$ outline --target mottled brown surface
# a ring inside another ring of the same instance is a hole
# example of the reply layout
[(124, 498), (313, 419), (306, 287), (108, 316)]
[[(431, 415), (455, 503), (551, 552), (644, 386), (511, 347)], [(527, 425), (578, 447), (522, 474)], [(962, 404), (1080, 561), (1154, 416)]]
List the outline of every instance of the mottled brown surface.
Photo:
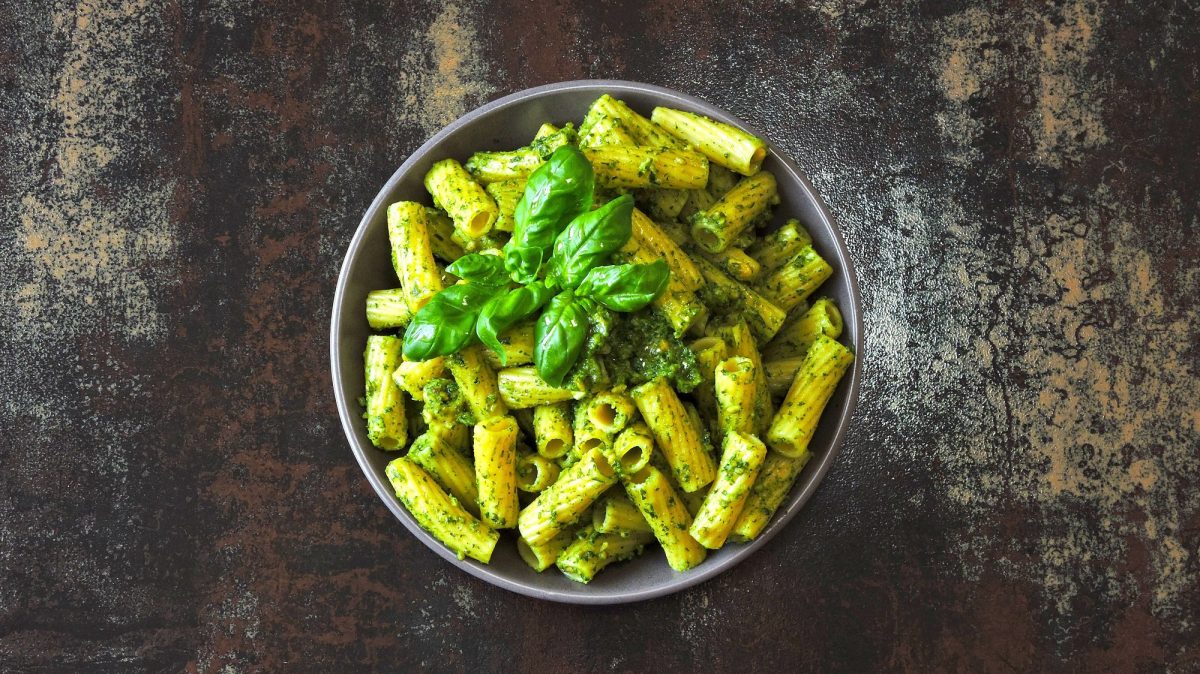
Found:
[[(1200, 201), (1200, 11), (1194, 2), (815, 3), (811, 5), (555, 2), (422, 3), (0, 1), (0, 448), (0, 671), (352, 671), (362, 669), (698, 671), (1200, 671)], [(868, 332), (862, 400), (844, 452), (804, 513), (749, 562), (694, 590), (633, 607), (581, 608), (537, 602), (490, 587), (443, 563), (394, 522), (355, 466), (335, 416), (327, 364), (327, 318), (340, 258), (365, 206), (405, 155), (448, 121), (486, 100), (533, 85), (588, 76), (651, 81), (698, 95), (762, 127), (807, 171), (839, 219), (862, 278)]]

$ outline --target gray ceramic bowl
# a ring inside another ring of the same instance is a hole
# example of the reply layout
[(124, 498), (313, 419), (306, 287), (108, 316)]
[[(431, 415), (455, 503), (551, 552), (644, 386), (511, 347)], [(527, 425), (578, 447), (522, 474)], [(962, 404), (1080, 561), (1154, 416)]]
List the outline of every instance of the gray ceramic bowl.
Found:
[[(588, 585), (574, 583), (552, 569), (538, 575), (517, 554), (514, 534), (506, 531), (489, 565), (459, 559), (419, 527), (395, 497), (384, 474), (385, 465), (397, 455), (375, 449), (368, 441), (358, 401), (364, 388), (363, 351), (369, 329), (363, 311), (367, 291), (398, 285), (390, 264), (385, 218), (387, 205), (400, 199), (430, 203), (421, 180), (432, 163), (448, 156), (464, 161), (477, 149), (510, 149), (526, 145), (542, 122), (579, 122), (592, 101), (606, 91), (646, 115), (656, 104), (693, 111), (742, 127), (769, 141), (773, 137), (694, 97), (663, 88), (625, 81), (590, 80), (553, 84), (522, 91), (484, 105), (446, 127), (414, 152), (388, 180), (367, 210), (351, 242), (339, 276), (332, 314), (331, 337), (332, 376), (339, 414), (354, 455), (377, 494), (394, 515), (413, 534), (448, 562), (479, 578), (509, 590), (537, 598), (580, 604), (628, 603), (665, 595), (704, 581), (742, 561), (778, 533), (812, 495), (836, 456), (856, 402), (860, 376), (860, 360), (856, 362), (828, 405), (810, 449), (815, 453), (779, 512), (757, 540), (747, 545), (728, 544), (695, 569), (680, 574), (669, 569), (662, 554), (653, 549), (638, 559), (608, 567)], [(834, 297), (846, 320), (842, 340), (862, 354), (861, 300), (850, 258), (829, 212), (804, 176), (791, 161), (772, 150), (762, 166), (776, 175), (782, 203), (776, 211), (779, 223), (786, 217), (798, 217), (811, 231), (815, 246), (836, 270), (818, 293)]]

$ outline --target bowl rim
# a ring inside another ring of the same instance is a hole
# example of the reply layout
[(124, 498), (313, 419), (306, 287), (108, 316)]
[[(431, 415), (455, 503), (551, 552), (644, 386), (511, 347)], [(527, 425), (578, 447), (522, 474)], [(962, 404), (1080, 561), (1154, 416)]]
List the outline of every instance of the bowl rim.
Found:
[[(340, 269), (332, 307), (330, 330), (331, 375), (339, 418), (355, 458), (371, 486), (395, 517), (429, 548), (456, 567), (484, 581), (513, 592), (538, 599), (573, 604), (601, 605), (639, 602), (671, 594), (702, 583), (739, 564), (763, 546), (794, 518), (811, 498), (838, 456), (858, 401), (865, 340), (862, 319), (862, 300), (857, 275), (844, 239), (830, 211), (804, 173), (789, 158), (776, 150), (769, 136), (722, 109), (699, 98), (664, 87), (631, 81), (607, 79), (586, 79), (553, 83), (529, 88), (495, 99), (459, 117), (412, 151), (382, 187), (367, 208), (349, 243)], [(353, 426), (356, 416), (343, 390), (338, 339), (350, 270), (356, 263), (366, 232), (403, 176), (429, 150), (462, 127), (497, 110), (523, 103), (529, 99), (571, 90), (596, 90), (610, 93), (631, 92), (648, 93), (679, 102), (706, 115), (736, 125), (767, 141), (769, 154), (791, 173), (816, 208), (824, 227), (832, 231), (836, 261), (846, 276), (852, 311), (841, 310), (854, 327), (855, 342), (851, 345), (856, 355), (847, 381), (846, 402), (827, 450), (807, 481), (753, 542), (741, 545), (728, 557), (676, 575), (671, 581), (640, 589), (603, 593), (572, 593), (538, 587), (506, 577), (489, 566), (460, 558), (420, 527), (395, 496), (388, 481), (376, 472), (366, 456), (371, 449), (359, 442)]]

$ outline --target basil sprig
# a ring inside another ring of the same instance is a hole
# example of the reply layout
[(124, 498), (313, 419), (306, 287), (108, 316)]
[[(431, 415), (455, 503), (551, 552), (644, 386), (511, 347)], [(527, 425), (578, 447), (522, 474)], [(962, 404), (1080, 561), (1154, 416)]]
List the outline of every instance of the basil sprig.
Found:
[(542, 311), (535, 323), (534, 363), (540, 376), (552, 386), (562, 386), (589, 338), (591, 319), (608, 311), (631, 312), (644, 308), (664, 291), (670, 279), (666, 263), (606, 265), (610, 257), (630, 240), (633, 199), (625, 194), (592, 211), (595, 184), (592, 166), (578, 149), (568, 144), (556, 150), (549, 159), (529, 176), (525, 191), (514, 212), (514, 232), (501, 255), (465, 254), (446, 269), (464, 282), (441, 291), (415, 314), (405, 332), (404, 356), (411, 361), (452, 354), (476, 339), (495, 351), (504, 365), (508, 362), (498, 334)]

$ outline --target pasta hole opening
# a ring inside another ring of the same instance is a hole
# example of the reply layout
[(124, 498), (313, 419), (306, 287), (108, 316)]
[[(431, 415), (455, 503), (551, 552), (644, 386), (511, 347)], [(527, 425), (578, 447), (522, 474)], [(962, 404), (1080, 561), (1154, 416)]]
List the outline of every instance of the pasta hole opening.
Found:
[(840, 336), (844, 326), (842, 315), (836, 306), (831, 301), (824, 303), (824, 310), (829, 320), (832, 331)]
[(615, 476), (615, 472), (612, 466), (604, 455), (599, 452), (594, 453), (595, 459), (595, 464), (598, 472), (606, 478), (611, 478)]
[(607, 518), (607, 508), (601, 507), (597, 507), (592, 509), (592, 526), (598, 531), (605, 532), (607, 528), (605, 525)]
[(473, 238), (477, 238), (486, 233), (490, 224), (490, 216), (486, 211), (481, 211), (474, 214), (467, 223), (464, 232)]
[(381, 448), (387, 450), (395, 450), (400, 449), (400, 443), (397, 438), (389, 436), (381, 437), (378, 443)]
[(642, 460), (644, 455), (644, 451), (642, 447), (635, 445), (630, 447), (626, 453), (618, 460), (623, 473), (634, 472), (634, 469), (644, 465)]
[(557, 438), (547, 440), (543, 447), (542, 453), (545, 457), (553, 459), (562, 456), (566, 448), (565, 442), (561, 439)]
[(751, 160), (750, 162), (752, 166), (756, 166), (760, 164), (765, 158), (766, 154), (766, 147), (757, 147), (751, 156)]
[(730, 359), (721, 363), (719, 367), (722, 372), (728, 374), (733, 374), (738, 372), (742, 369), (737, 359)]
[(653, 470), (649, 465), (627, 476), (624, 478), (630, 483), (639, 485), (645, 483), (652, 474)]
[(594, 449), (598, 449), (603, 445), (603, 441), (599, 438), (592, 437), (585, 440), (580, 443), (580, 450), (585, 453)]
[(693, 231), (693, 235), (699, 245), (710, 252), (717, 252), (720, 245), (719, 239), (716, 234), (706, 229), (698, 228)]
[(604, 430), (610, 430), (615, 424), (617, 417), (617, 412), (613, 405), (607, 403), (603, 403), (593, 407), (589, 415), (592, 422), (597, 426)]

